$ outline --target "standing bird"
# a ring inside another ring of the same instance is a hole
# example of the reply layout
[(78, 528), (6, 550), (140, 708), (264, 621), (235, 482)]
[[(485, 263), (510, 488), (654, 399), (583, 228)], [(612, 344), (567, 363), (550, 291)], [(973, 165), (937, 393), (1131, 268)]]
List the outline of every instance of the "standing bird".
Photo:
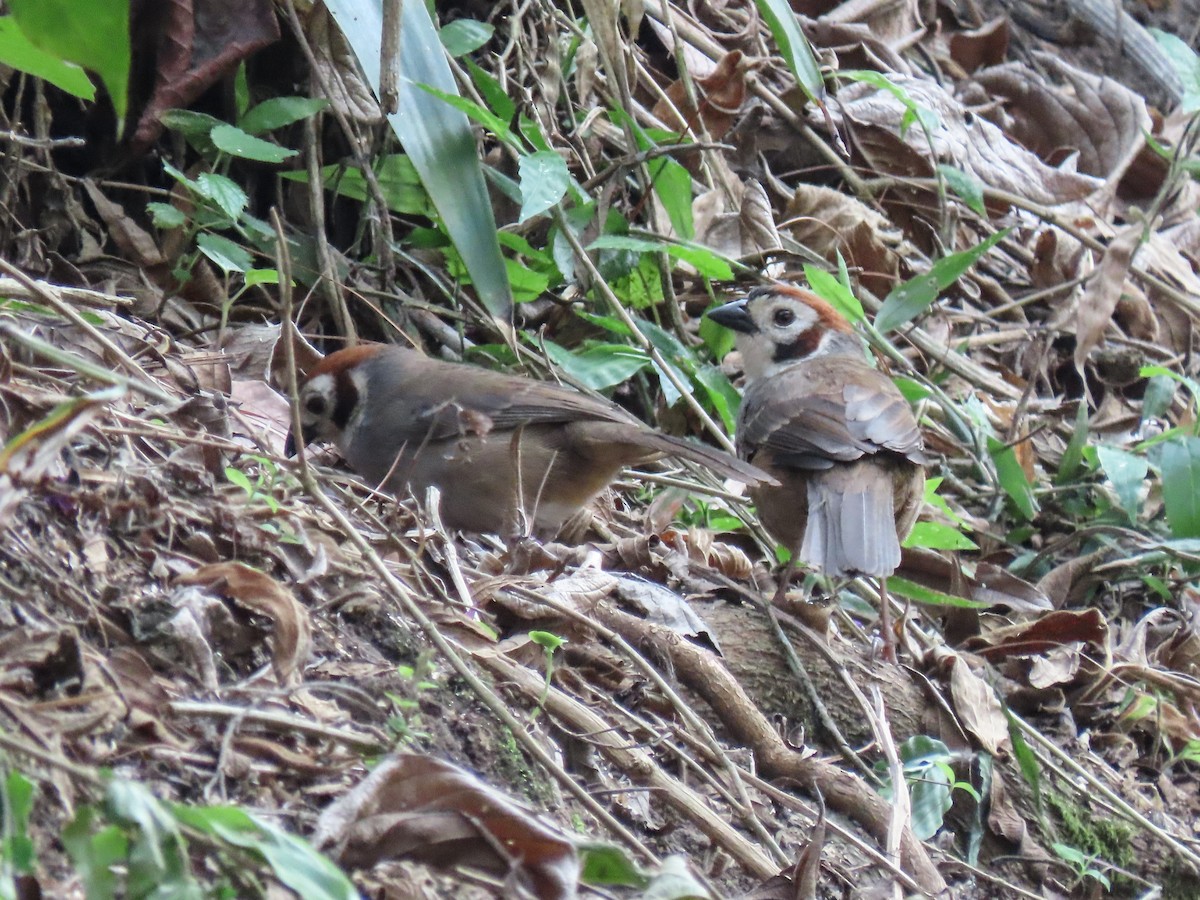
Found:
[(880, 577), (882, 606), (880, 622), (886, 658), (896, 661), (885, 579), (900, 564), (900, 540), (910, 532), (922, 505), (925, 457), (918, 425), (910, 406), (893, 382), (867, 362), (862, 341), (845, 318), (816, 294), (790, 285), (776, 284), (753, 289), (745, 297), (709, 311), (710, 319), (735, 331), (747, 379), (735, 437), (739, 456), (775, 477), (781, 484), (750, 486), (763, 526), (793, 554), (778, 591), (782, 596), (797, 560), (812, 564), (829, 576), (867, 575)]
[[(299, 390), (301, 441), (330, 440), (338, 446), (351, 468), (367, 481), (400, 495), (423, 496), (426, 488), (436, 486), (442, 494), (441, 516), (447, 527), (479, 532), (554, 534), (626, 467), (670, 456), (693, 460), (722, 475), (751, 484), (775, 481), (760, 470), (720, 450), (657, 432), (612, 402), (557, 384), (434, 359), (404, 347), (376, 344), (343, 349), (326, 356), (309, 371)], [(286, 452), (293, 456), (296, 437), (289, 433)]]

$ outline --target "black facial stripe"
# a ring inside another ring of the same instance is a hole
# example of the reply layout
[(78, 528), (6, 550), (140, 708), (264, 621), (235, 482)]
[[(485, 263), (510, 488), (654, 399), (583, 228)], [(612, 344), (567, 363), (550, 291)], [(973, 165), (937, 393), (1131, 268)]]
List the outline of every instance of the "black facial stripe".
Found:
[(332, 423), (338, 430), (344, 430), (347, 426), (357, 404), (358, 390), (347, 372), (339, 372), (335, 378), (335, 403), (331, 418)]
[(806, 358), (814, 353), (819, 347), (823, 333), (823, 329), (818, 324), (800, 333), (791, 344), (780, 344), (776, 346), (773, 361), (778, 362)]

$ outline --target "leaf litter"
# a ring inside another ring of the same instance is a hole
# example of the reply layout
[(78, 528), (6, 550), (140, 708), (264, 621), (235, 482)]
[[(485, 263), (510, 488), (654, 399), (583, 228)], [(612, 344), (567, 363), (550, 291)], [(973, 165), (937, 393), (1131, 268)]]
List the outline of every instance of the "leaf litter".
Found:
[[(493, 38), (459, 73), (485, 97), (493, 83), (522, 98), (522, 135), (535, 135), (607, 209), (654, 235), (695, 242), (780, 276), (799, 277), (804, 264), (845, 271), (868, 311), (941, 259), (1012, 228), (970, 271), (876, 344), (911, 385), (945, 478), (941, 506), (924, 515), (967, 533), (978, 551), (906, 553), (912, 669), (886, 669), (868, 651), (873, 608), (845, 586), (807, 585), (821, 602), (768, 611), (773, 559), (752, 531), (712, 526), (735, 498), (663, 527), (675, 505), (623, 482), (604, 502), (589, 545), (514, 546), (441, 532), (420, 503), (381, 499), (338, 469), (319, 472), (333, 511), (312, 497), (280, 454), (287, 427), (278, 307), (261, 284), (232, 300), (229, 280), (174, 229), (154, 231), (130, 185), (47, 153), (52, 180), (22, 168), (14, 214), (45, 225), (3, 248), (25, 279), (4, 288), (0, 366), (0, 718), (11, 765), (37, 780), (43, 804), (35, 821), (43, 895), (79, 895), (81, 882), (53, 842), (77, 805), (98, 799), (90, 773), (111, 768), (166, 801), (239, 804), (331, 849), (369, 893), (408, 880), (423, 896), (572, 895), (599, 867), (571, 831), (620, 845), (629, 871), (609, 891), (685, 890), (725, 896), (833, 896), (871, 880), (966, 897), (1066, 894), (1086, 883), (1054, 848), (1067, 845), (1129, 889), (1194, 884), (1200, 737), (1200, 605), (1195, 587), (1196, 402), (1197, 223), (1195, 183), (1156, 146), (1191, 150), (1192, 127), (1172, 104), (1149, 111), (1141, 96), (1066, 47), (1047, 55), (1021, 24), (944, 10), (944, 29), (926, 31), (903, 4), (857, 20), (843, 5), (801, 21), (825, 65), (854, 74), (817, 107), (800, 102), (765, 18), (752, 5), (664, 3), (635, 8), (589, 32), (546, 4), (492, 11)], [(396, 271), (374, 268), (367, 248), (384, 244), (383, 224), (337, 204), (303, 259), (339, 287), (309, 298), (299, 321), (322, 350), (353, 331), (372, 338), (420, 337), (436, 353), (501, 343), (479, 306), (448, 302), (463, 269), (437, 246), (415, 246)], [(602, 312), (562, 229), (497, 195), (515, 276), (536, 275), (517, 324), (568, 349), (597, 347), (599, 325), (569, 314), (571, 301)], [(711, 295), (693, 264), (652, 266), (662, 285), (612, 278), (618, 300), (674, 340), (619, 398), (674, 430), (697, 429), (695, 413), (657, 400), (695, 383), (683, 367)], [(939, 838), (923, 845), (892, 815), (863, 766), (923, 735), (945, 743), (984, 806), (957, 791)], [(379, 113), (325, 11), (301, 19), (328, 98), (352, 129), (372, 124)], [(157, 110), (197, 96), (214, 73), (165, 59), (137, 120), (136, 145), (155, 143)], [(213, 63), (223, 75), (273, 37), (273, 15), (247, 6), (245, 40)], [(123, 162), (187, 217), (198, 201), (141, 155)], [(284, 228), (311, 235), (314, 196), (302, 185)], [(515, 180), (522, 170), (489, 133), (479, 133), (485, 157)], [(643, 129), (689, 130), (690, 146), (638, 141)], [(630, 249), (613, 246), (596, 254), (601, 273)], [(160, 143), (178, 172), (198, 158)], [(296, 128), (287, 137), (313, 153), (324, 145)], [(547, 630), (566, 640), (554, 651), (529, 636)], [(410, 214), (390, 223), (406, 236), (421, 226)], [(44, 115), (70, 120), (53, 92)], [(653, 478), (699, 485), (691, 472)], [(736, 378), (737, 357), (715, 361)], [(464, 3), (438, 13), (468, 19)]]

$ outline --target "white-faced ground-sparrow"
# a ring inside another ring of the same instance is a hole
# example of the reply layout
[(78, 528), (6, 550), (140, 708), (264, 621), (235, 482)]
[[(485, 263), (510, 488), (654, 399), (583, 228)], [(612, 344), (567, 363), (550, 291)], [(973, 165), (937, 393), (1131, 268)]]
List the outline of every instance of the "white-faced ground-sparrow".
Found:
[(752, 289), (746, 296), (710, 311), (709, 318), (735, 331), (746, 380), (735, 440), (740, 457), (778, 479), (779, 485), (762, 484), (749, 488), (764, 527), (793, 554), (779, 590), (781, 595), (797, 561), (816, 566), (828, 576), (865, 575), (880, 577), (882, 605), (880, 623), (886, 656), (895, 660), (885, 579), (900, 565), (901, 541), (911, 529), (922, 506), (925, 458), (920, 430), (912, 409), (891, 379), (868, 363), (861, 340), (847, 320), (825, 301), (809, 291), (782, 283)]
[[(623, 468), (670, 456), (693, 460), (722, 475), (751, 485), (773, 480), (756, 468), (716, 448), (660, 433), (610, 401), (561, 385), (430, 358), (414, 350), (390, 345), (369, 344), (344, 349), (326, 356), (306, 374), (298, 395), (304, 444), (319, 438), (336, 443), (350, 467), (373, 486), (423, 499), (427, 487), (435, 486), (441, 491), (441, 515), (447, 527), (512, 536), (518, 534), (553, 535), (611, 482)], [(294, 436), (289, 435), (289, 456), (294, 448)]]

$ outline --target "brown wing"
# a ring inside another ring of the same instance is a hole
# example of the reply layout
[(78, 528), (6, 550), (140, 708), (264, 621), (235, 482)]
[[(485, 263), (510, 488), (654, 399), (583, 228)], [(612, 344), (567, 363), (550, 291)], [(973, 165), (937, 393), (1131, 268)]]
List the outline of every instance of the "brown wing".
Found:
[(804, 362), (751, 386), (744, 397), (738, 435), (740, 455), (752, 461), (758, 450), (769, 449), (775, 462), (801, 469), (827, 469), (839, 462), (849, 462), (881, 452), (895, 453), (919, 464), (925, 463), (920, 432), (911, 408), (889, 378), (875, 370), (865, 368), (856, 360), (829, 357)]
[[(378, 388), (384, 395), (397, 397), (400, 409), (393, 411), (407, 420), (414, 437), (436, 440), (451, 439), (461, 434), (513, 429), (520, 425), (560, 423), (591, 420), (642, 425), (636, 418), (611, 402), (556, 384), (491, 371), (474, 366), (429, 359), (403, 348), (389, 348), (388, 352), (379, 354)], [(384, 361), (388, 356), (402, 364), (389, 366)]]

